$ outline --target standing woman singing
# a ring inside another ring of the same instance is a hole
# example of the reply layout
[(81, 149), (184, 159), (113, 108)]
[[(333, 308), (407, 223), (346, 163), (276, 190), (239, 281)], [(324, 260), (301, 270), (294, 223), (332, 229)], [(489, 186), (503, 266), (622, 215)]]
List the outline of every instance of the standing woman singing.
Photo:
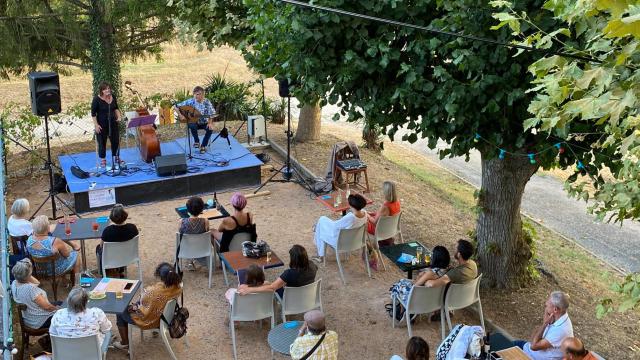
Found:
[(98, 88), (98, 95), (93, 98), (91, 109), (91, 115), (93, 120), (98, 148), (98, 155), (100, 159), (99, 167), (106, 168), (106, 143), (108, 138), (111, 143), (111, 153), (114, 158), (112, 166), (116, 169), (120, 168), (119, 149), (119, 133), (118, 122), (121, 118), (121, 113), (119, 109), (117, 101), (114, 95), (112, 94), (110, 85), (103, 81)]

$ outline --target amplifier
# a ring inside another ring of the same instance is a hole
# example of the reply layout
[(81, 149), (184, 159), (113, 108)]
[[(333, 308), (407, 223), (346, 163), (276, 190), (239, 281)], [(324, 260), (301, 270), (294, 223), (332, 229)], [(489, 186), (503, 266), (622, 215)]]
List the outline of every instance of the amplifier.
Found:
[(184, 154), (172, 154), (170, 155), (158, 156), (154, 159), (156, 170), (157, 176), (166, 176), (179, 175), (187, 173), (187, 168), (186, 159)]

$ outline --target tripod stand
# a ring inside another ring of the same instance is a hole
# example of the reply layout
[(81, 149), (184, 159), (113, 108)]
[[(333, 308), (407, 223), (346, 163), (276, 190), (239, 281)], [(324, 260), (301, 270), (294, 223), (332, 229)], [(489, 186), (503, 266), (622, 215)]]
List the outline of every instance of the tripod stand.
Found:
[[(287, 128), (286, 132), (287, 138), (287, 142), (286, 161), (281, 168), (276, 171), (263, 183), (253, 192), (255, 194), (263, 188), (267, 184), (270, 182), (291, 182), (294, 174), (311, 189), (312, 188), (307, 182), (304, 177), (300, 174), (296, 168), (291, 166), (291, 159), (290, 154), (291, 140), (293, 136), (291, 129), (291, 100), (290, 96), (287, 96), (288, 100), (287, 107)], [(281, 172), (283, 176), (283, 180), (278, 180), (274, 179), (276, 175), (280, 174)]]
[[(31, 218), (32, 220), (35, 216), (50, 199), (52, 208), (52, 219), (57, 219), (57, 209), (55, 200), (58, 199), (62, 205), (68, 208), (71, 212), (75, 214), (75, 211), (71, 207), (58, 197), (58, 193), (54, 187), (54, 180), (53, 169), (54, 165), (51, 160), (51, 152), (49, 132), (49, 128), (48, 123), (49, 119), (48, 115), (44, 115), (45, 127), (45, 137), (46, 141), (47, 157), (43, 159), (38, 153), (38, 155), (44, 162), (43, 170), (44, 169), (48, 170), (49, 182), (49, 188), (47, 197), (34, 212)], [(31, 149), (29, 149), (15, 140), (9, 137), (6, 137), (23, 148), (33, 153), (36, 153)]]

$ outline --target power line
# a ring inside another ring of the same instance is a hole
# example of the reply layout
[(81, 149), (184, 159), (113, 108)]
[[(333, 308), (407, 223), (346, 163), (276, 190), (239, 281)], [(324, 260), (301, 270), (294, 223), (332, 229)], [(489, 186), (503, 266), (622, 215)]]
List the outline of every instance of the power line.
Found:
[(383, 18), (368, 15), (339, 9), (304, 2), (295, 0), (279, 0), (277, 1), (301, 7), (319, 10), (332, 13), (373, 21), (397, 26), (410, 28), (435, 34), (461, 38), (469, 40), (482, 42), (505, 47), (520, 49), (528, 51), (549, 53), (561, 56), (589, 62), (602, 63), (602, 61), (593, 57), (587, 57), (554, 50), (544, 49), (540, 49), (533, 47), (503, 42), (492, 39), (484, 38), (457, 32), (452, 32), (404, 22)]

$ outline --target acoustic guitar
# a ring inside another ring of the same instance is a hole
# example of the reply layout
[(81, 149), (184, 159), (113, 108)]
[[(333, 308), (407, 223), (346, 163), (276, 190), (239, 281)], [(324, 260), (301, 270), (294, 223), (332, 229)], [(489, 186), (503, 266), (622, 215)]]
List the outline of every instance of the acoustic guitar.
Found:
[[(161, 155), (160, 142), (155, 129), (152, 125), (143, 125), (136, 128), (137, 134), (139, 140), (138, 143), (140, 153), (143, 160), (148, 163), (152, 162), (155, 157)], [(141, 97), (138, 91), (133, 88), (131, 81), (125, 81), (125, 87), (136, 96), (141, 105), (136, 111), (139, 116), (149, 115), (148, 107)]]

